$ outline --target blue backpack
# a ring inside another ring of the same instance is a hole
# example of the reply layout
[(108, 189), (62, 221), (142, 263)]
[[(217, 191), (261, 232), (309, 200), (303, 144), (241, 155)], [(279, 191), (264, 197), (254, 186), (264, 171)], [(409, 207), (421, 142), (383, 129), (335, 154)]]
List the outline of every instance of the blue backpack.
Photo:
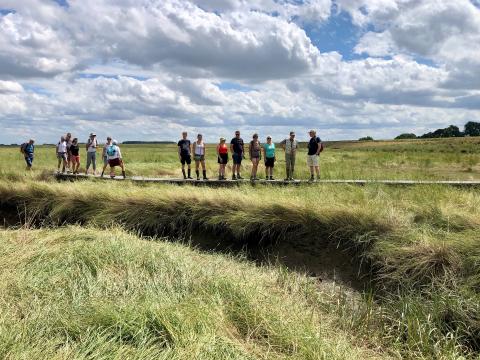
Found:
[(107, 149), (107, 155), (110, 156), (114, 156), (116, 152), (116, 146), (114, 145), (110, 145)]

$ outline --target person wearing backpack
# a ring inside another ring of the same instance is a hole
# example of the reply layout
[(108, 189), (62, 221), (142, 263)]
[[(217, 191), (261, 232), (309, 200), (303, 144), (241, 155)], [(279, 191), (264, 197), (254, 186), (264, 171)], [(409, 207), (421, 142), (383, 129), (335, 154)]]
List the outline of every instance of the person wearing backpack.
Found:
[(108, 158), (107, 151), (108, 147), (112, 144), (112, 139), (109, 135), (107, 138), (107, 141), (103, 147), (102, 152), (103, 166), (101, 174), (101, 177), (105, 176), (104, 175), (104, 173), (108, 165)]
[(124, 165), (120, 148), (119, 147), (116, 140), (113, 140), (111, 145), (107, 147), (107, 153), (108, 161), (110, 168), (110, 177), (113, 178), (115, 177), (115, 167), (119, 165), (122, 170), (122, 175), (125, 180), (126, 176), (125, 169)]
[(35, 149), (34, 144), (34, 139), (31, 139), (27, 142), (22, 144), (20, 148), (21, 153), (23, 154), (27, 165), (26, 169), (30, 171), (32, 168), (34, 157), (34, 153)]
[(60, 167), (62, 164), (62, 173), (65, 173), (65, 171), (67, 164), (67, 143), (64, 136), (62, 136), (56, 147), (56, 151), (58, 162), (57, 168), (57, 172), (60, 173)]
[(307, 162), (308, 168), (309, 166), (311, 176), (309, 181), (311, 182), (315, 181), (314, 175), (316, 172), (317, 180), (321, 179), (320, 178), (319, 159), (320, 152), (323, 151), (323, 145), (321, 139), (316, 135), (316, 131), (312, 129), (309, 131), (310, 139), (308, 145)]
[(96, 175), (96, 152), (98, 144), (97, 142), (96, 135), (95, 133), (90, 133), (89, 139), (88, 139), (86, 144), (87, 158), (86, 170), (85, 172), (87, 176), (88, 174), (90, 166), (91, 165), (93, 165), (93, 174)]

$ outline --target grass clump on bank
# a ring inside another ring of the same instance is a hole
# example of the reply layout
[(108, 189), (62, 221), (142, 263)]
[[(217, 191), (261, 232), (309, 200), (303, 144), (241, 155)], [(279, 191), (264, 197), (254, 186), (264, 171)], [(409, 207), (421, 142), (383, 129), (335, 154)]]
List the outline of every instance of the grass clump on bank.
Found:
[[(176, 238), (198, 233), (217, 239), (219, 243), (228, 245), (232, 243), (267, 248), (272, 244), (281, 244), (319, 256), (328, 248), (338, 249), (336, 255), (349, 254), (354, 268), (362, 274), (370, 274), (373, 280), (372, 288), (368, 289), (366, 299), (355, 308), (329, 308), (340, 317), (339, 326), (346, 330), (354, 328), (357, 336), (384, 336), (383, 345), (399, 356), (447, 358), (478, 355), (480, 348), (479, 257), (480, 195), (475, 191), (436, 186), (422, 186), (398, 189), (379, 186), (356, 187), (335, 185), (292, 188), (252, 188), (248, 186), (233, 190), (166, 186), (149, 186), (139, 187), (129, 183), (101, 185), (97, 183), (51, 184), (16, 184), (0, 182), (0, 208), (19, 212), (27, 219), (36, 219), (36, 224), (59, 225), (73, 223), (107, 228), (114, 224), (152, 236), (169, 235)], [(319, 304), (316, 291), (308, 290), (308, 304)]]
[(288, 275), (272, 268), (257, 268), (246, 262), (220, 255), (200, 253), (181, 245), (158, 241), (147, 241), (114, 228), (99, 230), (74, 226), (56, 229), (0, 231), (0, 304), (0, 357), (4, 359), (31, 358), (51, 359), (57, 358), (188, 359), (347, 359), (381, 358), (380, 353), (369, 349), (353, 334), (340, 329), (337, 316), (309, 303), (305, 294), (306, 289), (313, 289), (315, 285), (302, 276)]

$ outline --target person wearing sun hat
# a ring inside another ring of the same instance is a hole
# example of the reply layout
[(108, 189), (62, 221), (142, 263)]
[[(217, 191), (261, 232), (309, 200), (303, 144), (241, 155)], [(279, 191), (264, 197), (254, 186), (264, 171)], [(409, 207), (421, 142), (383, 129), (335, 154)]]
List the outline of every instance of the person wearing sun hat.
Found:
[(113, 140), (111, 145), (107, 148), (107, 153), (108, 161), (110, 168), (110, 177), (113, 178), (115, 177), (115, 167), (118, 166), (122, 169), (122, 175), (125, 180), (126, 176), (124, 164), (122, 157), (121, 151), (117, 141)]
[(218, 180), (226, 180), (225, 173), (225, 169), (226, 165), (228, 162), (228, 147), (226, 143), (226, 139), (222, 136), (219, 140), (219, 144), (217, 146), (216, 150), (218, 158), (219, 170), (219, 175)]
[(96, 134), (92, 132), (90, 134), (86, 144), (87, 158), (86, 171), (85, 171), (87, 176), (88, 174), (90, 166), (91, 164), (93, 168), (93, 173), (95, 176), (96, 172), (96, 154), (98, 143), (97, 144)]

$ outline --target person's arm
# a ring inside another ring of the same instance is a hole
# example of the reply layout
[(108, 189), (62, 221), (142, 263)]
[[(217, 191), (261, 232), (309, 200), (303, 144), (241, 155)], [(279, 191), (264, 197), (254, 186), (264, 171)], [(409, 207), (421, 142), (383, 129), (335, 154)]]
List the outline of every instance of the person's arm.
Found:
[(284, 139), (284, 141), (283, 139), (281, 143), (280, 143), (284, 151), (286, 150), (286, 139)]
[(318, 157), (321, 151), (321, 139), (317, 137), (317, 145), (318, 145), (316, 154)]
[(232, 154), (234, 153), (233, 140), (232, 141), (230, 146), (230, 150)]
[(88, 152), (89, 147), (90, 139), (89, 139), (86, 144), (85, 147)]
[(180, 160), (181, 158), (181, 148), (180, 143), (177, 144), (178, 150), (178, 156)]
[(194, 156), (196, 154), (196, 150), (197, 142), (195, 141), (192, 146), (191, 152)]
[(205, 143), (203, 143), (204, 147), (204, 156), (206, 160), (206, 155), (207, 147)]
[(61, 143), (57, 143), (56, 148), (56, 153), (58, 153), (59, 145)]
[(220, 145), (217, 145), (216, 149), (216, 153), (218, 157), (220, 155), (219, 151), (220, 147)]
[(117, 145), (118, 157), (121, 161), (123, 160), (122, 157), (121, 151), (119, 147)]

